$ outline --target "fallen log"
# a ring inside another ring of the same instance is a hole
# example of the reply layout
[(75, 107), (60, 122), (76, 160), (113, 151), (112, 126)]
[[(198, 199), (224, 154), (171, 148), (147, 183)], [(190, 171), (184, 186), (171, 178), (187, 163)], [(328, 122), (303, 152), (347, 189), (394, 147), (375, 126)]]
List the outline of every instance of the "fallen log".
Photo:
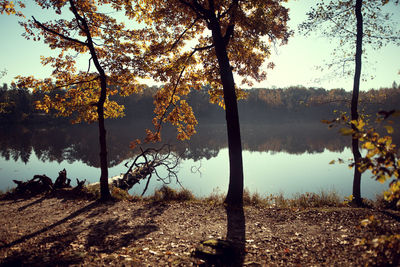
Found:
[[(160, 149), (149, 148), (144, 150), (140, 147), (141, 152), (128, 167), (128, 161), (125, 165), (128, 169), (126, 173), (117, 178), (114, 178), (112, 184), (117, 187), (127, 191), (142, 180), (147, 179), (145, 187), (142, 193), (142, 197), (147, 190), (153, 174), (154, 173), (159, 181), (161, 181), (165, 184), (169, 184), (174, 177), (177, 183), (179, 183), (176, 172), (176, 169), (179, 164), (179, 157), (174, 153), (172, 153), (170, 145), (163, 145)], [(163, 177), (160, 176), (156, 169), (157, 167), (164, 168), (166, 171), (167, 175)]]
[(144, 179), (152, 173), (157, 165), (155, 162), (156, 161), (152, 161), (148, 163), (136, 168), (134, 171), (128, 172), (120, 176), (120, 178), (115, 179), (115, 178), (111, 181), (114, 186), (127, 191), (132, 188), (135, 184), (140, 183), (140, 180)]
[(53, 184), (50, 178), (45, 175), (34, 175), (34, 177), (26, 182), (15, 180), (12, 181), (17, 184), (15, 191), (18, 194), (26, 194), (24, 193), (33, 194), (38, 194), (43, 192), (48, 191), (53, 189)]
[[(173, 153), (169, 145), (163, 145), (160, 149), (149, 148), (144, 151), (141, 147), (141, 152), (128, 167), (128, 161), (125, 165), (128, 169), (125, 173), (109, 178), (108, 181), (109, 185), (128, 191), (135, 185), (147, 179), (145, 187), (142, 193), (142, 197), (148, 188), (150, 180), (153, 174), (154, 173), (158, 180), (163, 182), (165, 184), (169, 184), (174, 178), (178, 184), (179, 182), (176, 172), (176, 169), (179, 164), (180, 157)], [(167, 174), (163, 177), (156, 171), (157, 167), (164, 168)], [(88, 188), (99, 186), (99, 182), (88, 184)]]

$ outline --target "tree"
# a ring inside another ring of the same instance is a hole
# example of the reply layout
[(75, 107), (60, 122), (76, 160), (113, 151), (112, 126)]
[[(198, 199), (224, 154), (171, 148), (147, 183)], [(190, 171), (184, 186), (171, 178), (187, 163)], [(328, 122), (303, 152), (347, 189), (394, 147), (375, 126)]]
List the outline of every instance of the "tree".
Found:
[[(16, 6), (13, 2), (13, 1), (4, 0), (0, 0), (0, 14), (15, 15), (21, 17), (23, 17), (23, 14), (19, 11), (15, 9), (16, 7)], [(16, 1), (18, 7), (23, 8), (26, 6), (20, 1)]]
[[(355, 11), (357, 22), (356, 44), (355, 65), (355, 69), (353, 87), (353, 91), (351, 103), (351, 120), (357, 122), (358, 122), (359, 118), (358, 111), (358, 103), (360, 83), (362, 62), (361, 55), (362, 57), (362, 50), (363, 28), (363, 18), (361, 10), (362, 8), (362, 0), (356, 0)], [(355, 202), (358, 206), (362, 204), (361, 191), (361, 173), (358, 167), (360, 163), (361, 155), (359, 148), (359, 138), (353, 134), (352, 137), (352, 150), (354, 158), (355, 163), (353, 185), (353, 194)], [(352, 129), (354, 130), (357, 128), (355, 123), (352, 123)]]
[[(265, 60), (270, 54), (271, 46), (279, 40), (284, 45), (290, 35), (286, 23), (288, 19), (288, 10), (281, 5), (284, 0), (261, 1), (263, 0), (247, 1), (233, 0), (229, 1), (209, 0), (204, 1), (192, 0), (175, 0), (171, 1), (139, 1), (134, 6), (130, 3), (125, 6), (128, 13), (137, 14), (138, 19), (157, 30), (152, 36), (150, 48), (161, 55), (157, 60), (157, 67), (152, 76), (157, 80), (165, 83), (164, 87), (158, 91), (155, 101), (156, 105), (155, 111), (157, 116), (154, 122), (157, 132), (149, 137), (155, 139), (159, 138), (159, 132), (162, 122), (168, 121), (177, 126), (179, 133), (178, 137), (182, 139), (188, 138), (195, 132), (194, 127), (197, 123), (192, 110), (182, 97), (188, 94), (191, 88), (200, 89), (202, 84), (210, 84), (210, 101), (218, 104), (225, 108), (228, 140), (230, 175), (229, 180), (229, 187), (225, 202), (230, 205), (242, 205), (243, 193), (243, 176), (242, 153), (239, 119), (237, 105), (237, 99), (246, 95), (235, 83), (234, 74), (242, 78), (242, 84), (251, 85), (253, 80), (260, 81), (266, 78), (266, 73), (260, 70)], [(269, 62), (268, 67), (272, 68), (273, 64)]]
[[(355, 65), (354, 71), (353, 92), (351, 102), (351, 123), (353, 131), (352, 138), (352, 150), (355, 163), (353, 185), (353, 196), (355, 204), (362, 205), (361, 190), (361, 173), (359, 168), (361, 161), (361, 154), (359, 148), (359, 138), (355, 133), (359, 124), (359, 119), (358, 108), (363, 48), (363, 43), (371, 44), (372, 48), (377, 49), (389, 42), (400, 42), (400, 38), (398, 34), (394, 34), (393, 27), (386, 22), (391, 15), (383, 13), (381, 8), (389, 2), (388, 0), (376, 1), (347, 0), (345, 1), (331, 1), (326, 5), (323, 0), (317, 3), (317, 7), (312, 9), (308, 14), (308, 21), (300, 25), (300, 29), (304, 30), (308, 32), (322, 28), (327, 36), (340, 38), (340, 45), (342, 50), (344, 46), (344, 55), (340, 61), (344, 67), (347, 62), (353, 61)], [(324, 22), (329, 22), (330, 28), (324, 28)], [(352, 59), (352, 53), (348, 51), (355, 51), (354, 59)], [(346, 44), (350, 42), (350, 49)], [(355, 17), (355, 24), (352, 23)], [(399, 1), (393, 1), (397, 4)], [(352, 48), (355, 44), (355, 49)]]
[[(58, 16), (64, 15), (68, 9), (73, 14), (70, 20), (61, 18), (45, 23), (33, 18), (20, 24), (26, 29), (25, 37), (37, 41), (43, 38), (51, 49), (60, 49), (58, 57), (41, 57), (42, 65), (51, 65), (53, 69), (52, 78), (38, 79), (31, 77), (17, 77), (19, 87), (25, 87), (47, 92), (63, 89), (63, 94), (56, 94), (54, 99), (47, 95), (37, 104), (37, 108), (41, 109), (47, 112), (52, 109), (57, 110), (59, 116), (74, 116), (73, 122), (85, 121), (89, 122), (98, 121), (101, 174), (100, 178), (101, 200), (107, 200), (111, 198), (108, 183), (108, 169), (105, 118), (115, 118), (123, 115), (123, 107), (108, 98), (118, 92), (122, 95), (128, 95), (140, 91), (141, 88), (136, 81), (136, 77), (144, 75), (146, 68), (145, 64), (141, 65), (144, 58), (142, 54), (144, 45), (139, 43), (140, 38), (137, 31), (126, 29), (123, 23), (118, 23), (116, 19), (100, 11), (98, 7), (110, 1), (85, 1), (71, 0), (65, 1), (35, 0), (36, 4), (45, 9), (52, 8)], [(76, 64), (76, 58), (82, 58), (81, 54), (87, 54), (89, 58), (87, 71), (77, 71)], [(91, 70), (91, 62), (95, 67), (95, 71)], [(129, 38), (131, 42), (126, 42), (124, 38)]]

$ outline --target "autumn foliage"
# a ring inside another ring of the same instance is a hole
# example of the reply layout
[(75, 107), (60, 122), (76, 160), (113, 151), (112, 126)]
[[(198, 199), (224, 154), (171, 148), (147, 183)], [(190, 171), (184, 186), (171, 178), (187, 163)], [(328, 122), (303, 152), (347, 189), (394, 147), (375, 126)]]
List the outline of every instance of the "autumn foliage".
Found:
[[(149, 49), (156, 56), (151, 75), (155, 80), (164, 83), (163, 88), (156, 93), (154, 104), (156, 117), (154, 121), (155, 127), (158, 133), (162, 122), (170, 122), (178, 128), (178, 139), (186, 139), (195, 133), (195, 127), (197, 121), (191, 108), (183, 98), (193, 89), (199, 90), (201, 85), (210, 84), (209, 96), (211, 102), (216, 103), (225, 109), (224, 96), (220, 73), (220, 68), (217, 58), (215, 47), (216, 43), (211, 33), (211, 13), (207, 14), (213, 9), (223, 36), (232, 70), (240, 79), (239, 85), (252, 85), (253, 81), (260, 81), (266, 79), (266, 73), (261, 68), (271, 53), (271, 48), (279, 39), (282, 44), (286, 43), (290, 33), (285, 25), (288, 18), (287, 9), (280, 4), (284, 1), (248, 1), (244, 2), (232, 1), (137, 1), (136, 6), (130, 3), (125, 5), (126, 13), (154, 31), (148, 31), (145, 35), (149, 45)], [(238, 99), (246, 97), (246, 93), (236, 85), (235, 93)], [(273, 63), (269, 62), (266, 67), (273, 68)]]
[[(74, 116), (74, 122), (86, 121), (90, 122), (97, 121), (99, 128), (100, 161), (101, 171), (100, 183), (101, 187), (101, 200), (107, 200), (111, 198), (108, 185), (108, 177), (106, 132), (104, 120), (109, 117), (118, 117), (123, 115), (123, 107), (108, 98), (112, 95), (118, 93), (125, 96), (141, 91), (141, 86), (136, 82), (137, 77), (142, 77), (147, 73), (146, 60), (152, 57), (145, 57), (146, 51), (145, 41), (140, 38), (140, 31), (129, 29), (105, 12), (110, 1), (62, 1), (36, 0), (35, 3), (43, 9), (53, 9), (57, 18), (47, 22), (41, 22), (34, 17), (20, 24), (25, 28), (25, 38), (37, 41), (43, 40), (52, 49), (57, 49), (59, 52), (58, 56), (42, 57), (42, 64), (51, 66), (53, 70), (51, 78), (37, 79), (33, 77), (17, 77), (19, 87), (30, 88), (44, 92), (49, 92), (61, 89), (65, 91), (61, 94), (56, 94), (54, 98), (47, 96), (36, 104), (38, 108), (47, 112), (52, 109), (58, 111), (59, 116)], [(81, 60), (86, 54), (87, 70), (85, 71), (77, 67), (77, 59)], [(72, 18), (65, 19), (68, 15)]]
[[(72, 116), (74, 122), (86, 121), (93, 122), (97, 120), (96, 104), (99, 100), (101, 87), (98, 73), (91, 54), (83, 27), (77, 19), (58, 19), (48, 22), (40, 22), (34, 17), (20, 24), (26, 29), (24, 36), (28, 39), (32, 39), (36, 41), (43, 40), (51, 48), (60, 51), (58, 55), (49, 57), (41, 56), (41, 61), (44, 66), (51, 66), (53, 70), (51, 77), (44, 79), (36, 79), (32, 76), (26, 77), (18, 76), (18, 86), (46, 92), (50, 92), (55, 90), (64, 89), (64, 94), (59, 94), (52, 98), (46, 97), (41, 101), (37, 103), (37, 107), (46, 112), (52, 109), (57, 111), (60, 116)], [(125, 29), (124, 23), (118, 23), (116, 19), (107, 15), (100, 10), (104, 1), (41, 1), (35, 2), (43, 8), (52, 7), (57, 15), (61, 15), (68, 12), (68, 3), (76, 2), (76, 8), (80, 14), (83, 14), (90, 28), (90, 32), (95, 48), (95, 53), (100, 64), (107, 76), (107, 96), (104, 104), (105, 118), (114, 118), (122, 116), (124, 108), (114, 101), (110, 100), (109, 97), (118, 93), (124, 96), (139, 92), (143, 89), (137, 81), (137, 77), (144, 76), (146, 66), (137, 67), (144, 55), (144, 50), (137, 33), (133, 30)], [(82, 57), (87, 60), (87, 69), (84, 71), (78, 68), (77, 64), (82, 64)]]

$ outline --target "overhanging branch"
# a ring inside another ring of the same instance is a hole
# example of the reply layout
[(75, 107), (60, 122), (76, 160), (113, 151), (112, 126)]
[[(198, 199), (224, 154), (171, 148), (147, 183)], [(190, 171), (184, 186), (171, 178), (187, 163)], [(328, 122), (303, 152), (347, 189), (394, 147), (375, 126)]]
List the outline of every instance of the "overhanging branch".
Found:
[(171, 47), (167, 52), (173, 51), (172, 50), (179, 42), (183, 37), (186, 32), (192, 28), (199, 19), (198, 16), (188, 28), (187, 28), (179, 35), (177, 40), (173, 43)]
[(47, 27), (38, 21), (36, 20), (34, 16), (32, 16), (33, 19), (35, 24), (36, 24), (41, 28), (46, 31), (58, 36), (63, 39), (68, 41), (72, 42), (85, 46), (87, 46), (87, 43), (81, 41), (77, 39), (69, 37), (54, 30)]

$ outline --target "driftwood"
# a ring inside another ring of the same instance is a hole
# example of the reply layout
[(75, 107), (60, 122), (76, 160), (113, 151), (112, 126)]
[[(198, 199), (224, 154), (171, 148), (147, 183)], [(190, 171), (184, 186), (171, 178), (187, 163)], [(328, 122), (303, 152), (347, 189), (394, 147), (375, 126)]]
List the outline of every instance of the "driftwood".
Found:
[[(21, 194), (34, 195), (46, 192), (50, 192), (59, 189), (67, 188), (71, 188), (70, 181), (71, 183), (71, 179), (67, 178), (67, 173), (65, 169), (59, 172), (59, 175), (53, 185), (52, 179), (47, 176), (43, 174), (44, 175), (36, 175), (31, 179), (25, 182), (16, 180), (12, 180), (17, 186), (14, 192), (17, 194)], [(80, 182), (77, 178), (77, 186), (73, 189), (81, 189), (86, 180)]]
[(35, 176), (31, 179), (25, 182), (15, 180), (12, 181), (17, 184), (17, 186), (15, 190), (15, 193), (22, 194), (28, 193), (29, 194), (38, 194), (43, 192), (52, 190), (53, 188), (53, 184), (50, 178), (45, 175), (33, 175)]
[[(149, 148), (145, 150), (140, 148), (141, 152), (134, 160), (132, 164), (128, 167), (128, 161), (125, 165), (128, 169), (125, 174), (122, 175), (113, 179), (112, 184), (115, 186), (124, 190), (128, 190), (141, 181), (147, 179), (145, 187), (142, 193), (142, 196), (146, 192), (152, 175), (155, 174), (158, 180), (163, 182), (165, 184), (169, 184), (174, 179), (178, 184), (179, 182), (176, 172), (176, 169), (180, 162), (180, 158), (172, 152), (169, 145), (163, 145), (160, 149)], [(167, 172), (167, 176), (162, 177), (157, 170), (157, 167), (163, 167)]]
[(151, 161), (149, 164), (143, 165), (139, 167), (135, 168), (135, 170), (123, 174), (121, 179), (117, 179), (113, 180), (113, 185), (124, 190), (128, 190), (130, 189), (136, 184), (140, 182), (140, 180), (144, 179), (148, 176), (154, 171), (155, 167), (157, 167), (154, 161)]
[(65, 169), (63, 169), (63, 170), (59, 172), (59, 175), (56, 180), (54, 184), (54, 188), (57, 189), (65, 188), (67, 187), (71, 187), (70, 185), (71, 179), (67, 178), (67, 173)]

